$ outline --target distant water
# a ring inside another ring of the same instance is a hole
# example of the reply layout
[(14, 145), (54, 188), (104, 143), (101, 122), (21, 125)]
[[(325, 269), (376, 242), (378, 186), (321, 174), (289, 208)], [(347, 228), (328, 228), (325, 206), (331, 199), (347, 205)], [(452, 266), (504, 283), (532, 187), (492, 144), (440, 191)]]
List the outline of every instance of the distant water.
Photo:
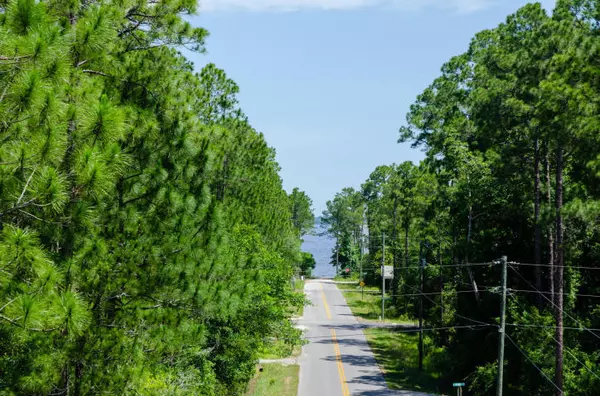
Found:
[(332, 252), (335, 245), (335, 239), (327, 236), (318, 236), (318, 234), (325, 232), (325, 228), (320, 224), (320, 218), (317, 218), (314, 229), (310, 234), (303, 237), (304, 241), (302, 245), (302, 250), (313, 254), (317, 265), (313, 271), (313, 277), (333, 278), (335, 274), (335, 268), (330, 263)]

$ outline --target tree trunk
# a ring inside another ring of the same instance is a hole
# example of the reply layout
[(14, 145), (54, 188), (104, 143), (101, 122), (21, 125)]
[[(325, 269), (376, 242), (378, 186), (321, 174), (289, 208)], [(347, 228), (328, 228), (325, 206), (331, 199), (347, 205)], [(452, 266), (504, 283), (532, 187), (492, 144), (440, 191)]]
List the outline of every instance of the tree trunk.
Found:
[(556, 349), (555, 383), (560, 390), (556, 392), (557, 396), (562, 396), (563, 382), (563, 300), (564, 284), (563, 279), (564, 271), (563, 221), (561, 212), (563, 203), (563, 150), (560, 146), (557, 148), (556, 163), (556, 249), (555, 272), (555, 292), (556, 335), (557, 342)]
[[(409, 219), (405, 217), (405, 239), (404, 248), (405, 264), (405, 268), (408, 268), (409, 264), (409, 227), (410, 229), (409, 223)], [(408, 313), (408, 299), (404, 298), (404, 311)], [(403, 283), (403, 292), (405, 289), (404, 283)], [(408, 271), (406, 270), (403, 272), (405, 273)]]
[(405, 259), (405, 267), (409, 267), (409, 221), (407, 218), (405, 225), (405, 247), (404, 251)]
[[(534, 245), (534, 260), (535, 264), (541, 264), (541, 238), (540, 209), (540, 148), (539, 141), (536, 137), (534, 151), (534, 171), (535, 175), (534, 188), (534, 224), (535, 228)], [(538, 290), (542, 291), (542, 272), (540, 266), (535, 266), (535, 283)], [(542, 306), (542, 295), (537, 294), (536, 297), (538, 307)]]
[(420, 296), (419, 297), (419, 346), (418, 344), (419, 352), (419, 356), (418, 367), (419, 371), (423, 371), (423, 359), (424, 355), (423, 346), (423, 300), (424, 284), (423, 261), (423, 242), (420, 243), (419, 260), (420, 277), (419, 292)]
[(397, 221), (398, 201), (396, 196), (394, 196), (393, 206), (392, 221), (392, 243), (393, 263), (393, 267), (394, 277), (392, 280), (392, 294), (394, 303), (397, 302), (398, 289), (399, 279), (399, 273), (397, 255), (398, 257), (397, 230)]
[[(554, 232), (551, 222), (548, 226), (547, 235), (548, 233), (548, 263), (549, 267), (548, 276), (548, 280), (550, 292), (550, 297), (552, 302), (555, 303), (554, 296), (555, 298), (554, 289)], [(546, 173), (547, 195), (547, 201), (548, 205), (552, 205), (552, 197), (551, 174), (549, 152), (546, 148), (545, 169)]]
[(440, 324), (443, 325), (444, 307), (444, 298), (443, 294), (444, 286), (444, 281), (442, 265), (443, 265), (442, 260), (442, 242), (440, 233), (440, 229), (438, 227), (438, 264), (440, 267), (440, 276), (439, 280), (440, 294)]
[[(469, 265), (469, 254), (471, 237), (472, 233), (473, 212), (471, 204), (469, 207), (468, 222), (467, 244), (466, 249), (465, 258), (465, 262), (468, 274), (476, 299), (479, 304), (480, 298), (477, 285), (473, 273)], [(469, 192), (469, 196), (471, 195)]]
[(80, 337), (77, 342), (77, 360), (75, 364), (75, 373), (74, 378), (75, 382), (73, 388), (73, 396), (80, 396), (82, 393), (82, 388), (81, 390), (83, 375), (83, 370), (84, 366), (83, 361), (83, 357), (84, 349), (86, 341), (83, 337)]

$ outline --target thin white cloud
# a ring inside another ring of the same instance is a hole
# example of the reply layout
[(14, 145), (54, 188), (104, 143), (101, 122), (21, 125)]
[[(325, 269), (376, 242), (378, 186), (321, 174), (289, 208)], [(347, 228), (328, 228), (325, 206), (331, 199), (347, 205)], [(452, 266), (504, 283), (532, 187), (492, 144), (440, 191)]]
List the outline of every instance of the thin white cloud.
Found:
[(390, 7), (415, 10), (430, 7), (445, 9), (450, 9), (462, 13), (474, 12), (488, 7), (493, 4), (493, 0), (199, 0), (201, 9), (206, 11), (227, 10), (274, 11), (277, 12), (295, 11), (303, 9), (338, 10), (347, 10), (374, 7)]

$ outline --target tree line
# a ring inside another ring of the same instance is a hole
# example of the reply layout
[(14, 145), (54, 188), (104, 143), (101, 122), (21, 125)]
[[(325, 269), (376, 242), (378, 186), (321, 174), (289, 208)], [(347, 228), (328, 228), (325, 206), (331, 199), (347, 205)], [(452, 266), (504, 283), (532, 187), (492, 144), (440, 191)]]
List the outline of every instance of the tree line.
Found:
[(238, 86), (221, 70), (210, 63), (198, 73), (177, 48), (203, 52), (207, 30), (191, 26), (182, 16), (196, 12), (196, 0), (128, 0), (118, 1), (0, 0), (0, 340), (0, 395), (97, 395), (101, 394), (192, 395), (241, 394), (254, 373), (258, 351), (277, 337), (298, 343), (299, 335), (288, 318), (304, 299), (293, 292), (290, 280), (302, 261), (300, 239), (312, 217), (310, 198), (296, 189), (290, 196), (283, 190), (274, 150), (267, 145), (263, 135), (253, 128), (237, 103)]
[[(381, 283), (379, 267), (382, 261), (382, 233), (387, 239), (384, 262), (395, 267), (391, 299), (397, 312), (416, 317), (421, 300), (427, 327), (448, 328), (427, 333), (432, 345), (425, 356), (438, 366), (447, 384), (464, 378), (474, 395), (490, 395), (496, 392), (497, 357), (500, 269), (492, 262), (505, 254), (509, 259), (507, 336), (519, 347), (506, 343), (504, 391), (512, 395), (594, 395), (600, 385), (600, 334), (599, 329), (600, 260), (600, 141), (598, 133), (600, 126), (600, 0), (560, 0), (551, 14), (537, 4), (528, 4), (510, 16), (498, 27), (477, 33), (465, 53), (454, 57), (441, 67), (441, 74), (417, 97), (399, 134), (399, 142), (409, 142), (425, 151), (426, 157), (420, 164), (406, 163), (378, 166), (359, 189), (346, 188), (329, 201), (324, 216), (331, 234), (338, 238), (337, 253), (341, 265), (357, 272), (363, 263), (366, 280)], [(425, 261), (423, 290), (419, 289), (420, 264)], [(483, 328), (464, 330), (460, 325), (489, 324)]]

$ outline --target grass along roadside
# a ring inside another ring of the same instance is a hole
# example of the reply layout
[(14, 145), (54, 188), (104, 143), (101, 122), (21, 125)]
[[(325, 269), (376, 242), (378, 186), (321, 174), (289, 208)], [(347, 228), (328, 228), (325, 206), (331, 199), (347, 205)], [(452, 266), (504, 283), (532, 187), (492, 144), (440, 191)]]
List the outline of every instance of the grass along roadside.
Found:
[(257, 373), (250, 383), (246, 396), (296, 396), (298, 391), (299, 369), (299, 365), (291, 365), (287, 366), (279, 364), (265, 364), (260, 366), (262, 370), (261, 372), (257, 366)]
[[(441, 380), (441, 373), (435, 369), (435, 360), (441, 351), (437, 355), (434, 350), (424, 361), (424, 371), (418, 371), (418, 333), (404, 333), (393, 329), (377, 328), (365, 329), (365, 335), (378, 363), (383, 371), (386, 382), (390, 389), (408, 390), (439, 394), (442, 390), (443, 384)], [(428, 343), (426, 339), (426, 347)]]
[[(348, 305), (359, 321), (380, 321), (381, 313), (381, 297), (379, 288), (371, 286), (364, 286), (364, 296), (361, 289), (358, 285), (344, 284), (340, 284), (336, 286), (341, 290), (344, 297)], [(400, 324), (415, 325), (414, 321), (409, 320), (405, 317), (399, 316), (390, 303), (385, 310), (385, 323), (395, 323)]]
[(301, 353), (302, 345), (291, 345), (287, 343), (282, 340), (278, 340), (273, 342), (273, 343), (262, 349), (259, 352), (260, 359), (282, 359), (292, 357), (298, 357)]
[[(300, 278), (296, 278), (293, 282), (294, 291), (299, 294), (303, 295), (304, 297), (304, 287), (306, 282), (306, 278), (305, 280), (301, 280)], [(303, 314), (304, 306), (301, 306), (292, 313), (293, 318), (294, 317), (301, 317)]]
[[(441, 356), (434, 351), (430, 352), (424, 362), (424, 371), (418, 371), (418, 333), (409, 333), (396, 331), (392, 328), (374, 328), (363, 331), (379, 365), (384, 373), (386, 383), (390, 389), (409, 390), (431, 393), (439, 393), (442, 385), (441, 374), (435, 368), (435, 359)], [(341, 290), (348, 305), (357, 319), (364, 322), (379, 321), (381, 313), (381, 296), (379, 287), (366, 286), (364, 296), (361, 292), (361, 288), (357, 285), (340, 284), (336, 286)], [(386, 318), (385, 323), (393, 323), (417, 326), (415, 321), (398, 315), (392, 306), (386, 308)], [(428, 343), (426, 338), (426, 350)]]

